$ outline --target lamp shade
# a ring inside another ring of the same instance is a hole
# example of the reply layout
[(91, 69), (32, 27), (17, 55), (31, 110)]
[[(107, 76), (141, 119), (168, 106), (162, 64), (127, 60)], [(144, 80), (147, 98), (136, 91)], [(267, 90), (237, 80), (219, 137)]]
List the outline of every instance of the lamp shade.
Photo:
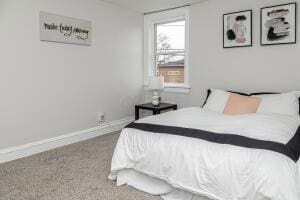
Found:
[(164, 89), (164, 77), (160, 76), (158, 77), (150, 77), (149, 82), (149, 89), (156, 90), (160, 90)]

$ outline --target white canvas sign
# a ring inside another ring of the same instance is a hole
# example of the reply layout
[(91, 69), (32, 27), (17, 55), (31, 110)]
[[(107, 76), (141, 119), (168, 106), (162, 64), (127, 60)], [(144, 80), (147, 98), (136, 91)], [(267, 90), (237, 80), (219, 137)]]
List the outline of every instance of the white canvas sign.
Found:
[(84, 45), (91, 45), (91, 22), (86, 20), (79, 19), (58, 15), (45, 12), (41, 11), (40, 14), (40, 41), (47, 41), (67, 43), (77, 44)]

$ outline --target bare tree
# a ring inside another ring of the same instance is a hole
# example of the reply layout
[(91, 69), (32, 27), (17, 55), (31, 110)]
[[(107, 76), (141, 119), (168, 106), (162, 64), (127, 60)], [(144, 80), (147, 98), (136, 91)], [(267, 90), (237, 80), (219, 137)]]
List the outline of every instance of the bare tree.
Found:
[[(169, 55), (167, 54), (167, 50), (171, 49), (171, 45), (169, 41), (169, 37), (166, 35), (162, 34), (158, 34), (157, 38), (157, 42), (156, 61), (156, 65), (158, 66), (167, 63), (173, 56), (174, 55)], [(157, 71), (158, 73), (158, 68)]]

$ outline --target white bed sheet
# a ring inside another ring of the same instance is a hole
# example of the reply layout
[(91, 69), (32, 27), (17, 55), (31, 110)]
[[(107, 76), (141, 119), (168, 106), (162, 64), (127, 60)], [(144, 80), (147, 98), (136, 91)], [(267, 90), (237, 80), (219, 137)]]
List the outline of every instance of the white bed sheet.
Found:
[(171, 185), (164, 181), (156, 178), (151, 177), (147, 175), (137, 171), (133, 169), (123, 169), (125, 170), (120, 170), (118, 173), (117, 186), (128, 185), (133, 187), (139, 190), (156, 196), (160, 196), (165, 200), (212, 200), (208, 198), (178, 189), (172, 187)]
[[(153, 133), (132, 129), (124, 129), (119, 138), (112, 161), (110, 179), (117, 180), (121, 171), (127, 169), (133, 169), (146, 175), (166, 182), (181, 193), (185, 191), (190, 195), (191, 193), (217, 200), (300, 200), (299, 173), (300, 165), (284, 155), (266, 150), (250, 149), (229, 145), (217, 144), (197, 139), (171, 135)], [(221, 133), (227, 133), (236, 134), (258, 139), (274, 141), (284, 143), (288, 142), (293, 136), (300, 123), (299, 117), (279, 115), (265, 115), (257, 114), (238, 116), (227, 116), (199, 108), (189, 108), (146, 118), (138, 121), (138, 123), (150, 123), (199, 129)], [(172, 200), (171, 195), (177, 194), (173, 192), (164, 197), (168, 200)]]

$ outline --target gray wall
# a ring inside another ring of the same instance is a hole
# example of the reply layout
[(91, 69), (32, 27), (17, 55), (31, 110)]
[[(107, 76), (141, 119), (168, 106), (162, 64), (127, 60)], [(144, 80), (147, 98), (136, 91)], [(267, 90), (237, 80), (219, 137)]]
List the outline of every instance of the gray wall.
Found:
[[(6, 148), (74, 132), (97, 126), (97, 113), (101, 111), (105, 112), (107, 122), (125, 118), (133, 116), (133, 104), (139, 101), (142, 88), (142, 77), (143, 19), (142, 15), (104, 3), (98, 0), (0, 0), (0, 36), (1, 40), (0, 51), (0, 89), (1, 93), (0, 102), (0, 149)], [(45, 42), (39, 41), (39, 14), (40, 10), (77, 18), (92, 20), (92, 46), (85, 46)]]
[[(143, 16), (139, 14), (104, 3), (98, 0), (0, 0), (0, 36), (1, 40), (0, 53), (0, 89), (1, 93), (0, 114), (0, 149), (19, 145), (78, 131), (97, 126), (97, 113), (101, 111), (105, 112), (107, 122), (125, 118), (133, 115), (133, 105), (139, 101), (142, 93), (143, 75), (142, 70)], [(260, 7), (287, 2), (275, 0), (253, 0), (249, 1), (233, 0), (210, 0), (191, 7), (190, 17), (191, 21), (190, 32), (190, 66), (191, 94), (164, 93), (164, 101), (176, 102), (183, 106), (197, 106), (201, 105), (206, 94), (206, 89), (211, 87), (238, 90), (247, 92), (252, 91), (278, 91), (300, 89), (300, 44), (264, 47), (259, 46), (260, 21), (259, 12)], [(84, 46), (44, 42), (39, 42), (38, 15), (40, 10), (73, 17), (86, 19), (93, 21), (93, 30), (92, 47)], [(249, 48), (222, 49), (222, 14), (252, 8), (254, 12), (253, 26), (254, 38), (254, 46)], [(151, 95), (147, 93), (147, 100)]]
[[(249, 0), (245, 1), (237, 0), (208, 0), (208, 1), (191, 6), (190, 15), (191, 24), (190, 25), (190, 81), (192, 89), (190, 95), (166, 93), (163, 94), (165, 101), (179, 102), (180, 106), (197, 106), (201, 105), (206, 94), (206, 88), (218, 88), (231, 89), (245, 92), (262, 91), (271, 91), (300, 90), (300, 40), (296, 45), (260, 46), (260, 7), (270, 6), (278, 4), (287, 3), (287, 1), (271, 0)], [(222, 14), (242, 10), (253, 9), (253, 38), (254, 42), (253, 47), (245, 48), (222, 49)], [(297, 36), (299, 39), (300, 23), (299, 14), (298, 16), (298, 31)], [(147, 99), (152, 95), (147, 94)]]

